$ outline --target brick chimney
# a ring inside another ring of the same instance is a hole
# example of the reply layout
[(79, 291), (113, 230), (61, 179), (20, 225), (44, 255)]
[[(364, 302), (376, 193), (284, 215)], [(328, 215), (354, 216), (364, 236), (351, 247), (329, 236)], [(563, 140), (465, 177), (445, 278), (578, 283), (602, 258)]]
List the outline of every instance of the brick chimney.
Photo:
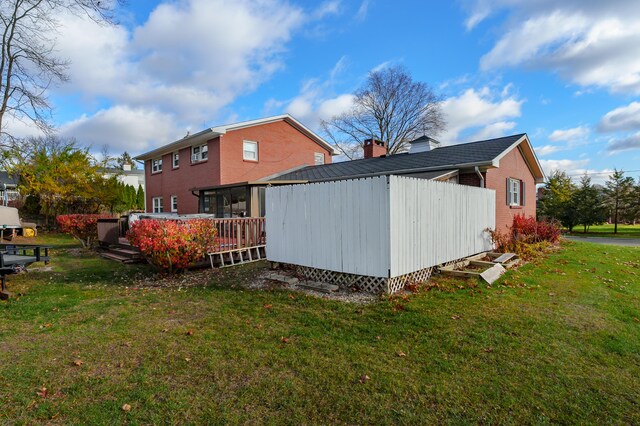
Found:
[(371, 158), (385, 156), (387, 153), (387, 148), (385, 142), (375, 139), (366, 139), (364, 142), (363, 152), (364, 150), (364, 158)]

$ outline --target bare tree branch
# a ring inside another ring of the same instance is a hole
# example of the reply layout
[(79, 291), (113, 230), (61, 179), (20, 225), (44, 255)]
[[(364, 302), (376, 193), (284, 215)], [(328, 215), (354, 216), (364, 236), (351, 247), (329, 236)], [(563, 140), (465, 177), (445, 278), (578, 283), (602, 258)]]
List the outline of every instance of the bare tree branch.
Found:
[(364, 86), (355, 92), (354, 106), (349, 111), (335, 116), (321, 123), (323, 131), (331, 143), (348, 158), (353, 158), (359, 155), (363, 141), (368, 138), (374, 138), (384, 141), (387, 146), (387, 153), (392, 154), (404, 151), (410, 141), (425, 134), (436, 135), (446, 128), (440, 104), (442, 100), (427, 84), (415, 81), (404, 67), (396, 66), (370, 73)]

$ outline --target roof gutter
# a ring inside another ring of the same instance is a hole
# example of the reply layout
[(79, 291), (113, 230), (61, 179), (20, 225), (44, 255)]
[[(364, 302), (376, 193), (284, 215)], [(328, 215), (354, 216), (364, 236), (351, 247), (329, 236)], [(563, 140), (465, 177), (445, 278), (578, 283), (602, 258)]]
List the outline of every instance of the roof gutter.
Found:
[(480, 180), (480, 186), (481, 188), (485, 188), (485, 180), (481, 172), (480, 171), (478, 166), (475, 166), (474, 169)]

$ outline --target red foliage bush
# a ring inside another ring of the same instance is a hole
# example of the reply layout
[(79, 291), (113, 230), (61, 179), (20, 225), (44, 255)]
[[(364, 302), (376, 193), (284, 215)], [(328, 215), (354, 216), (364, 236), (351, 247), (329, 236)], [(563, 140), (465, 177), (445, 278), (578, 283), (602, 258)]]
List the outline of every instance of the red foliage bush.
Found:
[(151, 264), (165, 271), (172, 272), (183, 270), (193, 263), (204, 258), (205, 254), (214, 250), (216, 245), (216, 237), (217, 233), (212, 221), (204, 219), (198, 219), (182, 221), (142, 219), (132, 224), (127, 235), (129, 242), (140, 250)]
[(504, 233), (499, 231), (487, 230), (488, 231), (495, 246), (496, 250), (503, 252), (513, 252), (524, 258), (533, 257), (536, 250), (545, 244), (557, 242), (561, 235), (561, 228), (558, 222), (553, 222), (545, 220), (539, 221), (532, 217), (526, 217), (523, 215), (516, 215), (513, 220), (508, 232)]
[(111, 216), (102, 214), (71, 214), (69, 215), (61, 215), (57, 216), (56, 220), (62, 231), (69, 234), (80, 242), (85, 247), (91, 246), (92, 241), (98, 237), (97, 228), (97, 223), (98, 219), (111, 218)]

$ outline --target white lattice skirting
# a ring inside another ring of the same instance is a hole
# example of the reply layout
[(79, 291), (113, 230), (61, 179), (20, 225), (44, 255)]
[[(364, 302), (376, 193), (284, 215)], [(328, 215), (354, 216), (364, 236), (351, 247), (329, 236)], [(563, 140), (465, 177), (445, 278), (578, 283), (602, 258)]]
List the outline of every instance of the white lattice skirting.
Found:
[(373, 293), (380, 293), (384, 292), (391, 294), (402, 290), (408, 282), (419, 283), (428, 281), (434, 268), (427, 268), (405, 275), (393, 278), (375, 277), (344, 273), (302, 266), (297, 266), (296, 270), (298, 274), (303, 276), (309, 280), (334, 284), (344, 288), (356, 288), (361, 291)]

